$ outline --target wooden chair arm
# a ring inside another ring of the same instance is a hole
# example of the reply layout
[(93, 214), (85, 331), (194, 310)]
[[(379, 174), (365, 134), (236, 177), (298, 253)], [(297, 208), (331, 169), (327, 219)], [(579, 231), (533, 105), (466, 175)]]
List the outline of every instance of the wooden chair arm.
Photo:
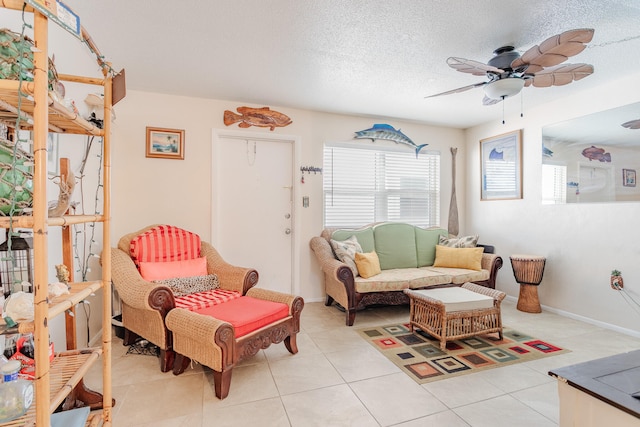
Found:
[(216, 274), (219, 280), (221, 288), (241, 292), (244, 296), (247, 291), (257, 284), (259, 279), (259, 274), (255, 269), (235, 266), (226, 262), (212, 245), (206, 242), (201, 242), (201, 254), (207, 258), (207, 269), (210, 274)]

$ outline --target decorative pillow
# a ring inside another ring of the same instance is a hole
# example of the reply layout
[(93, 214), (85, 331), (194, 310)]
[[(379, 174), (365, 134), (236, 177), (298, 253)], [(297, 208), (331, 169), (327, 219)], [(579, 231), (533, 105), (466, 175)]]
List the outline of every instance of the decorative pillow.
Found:
[(196, 234), (174, 226), (166, 225), (159, 225), (149, 229), (131, 240), (130, 245), (130, 253), (133, 261), (138, 267), (140, 262), (162, 262), (195, 259), (201, 256), (201, 242), (200, 237)]
[(151, 281), (196, 276), (202, 276), (207, 275), (207, 261), (206, 257), (201, 257), (195, 259), (179, 261), (155, 262), (139, 262), (139, 268), (140, 274), (146, 281)]
[(352, 236), (343, 241), (330, 240), (330, 243), (338, 259), (349, 266), (355, 278), (358, 274), (358, 270), (355, 261), (355, 253), (363, 253), (362, 249), (355, 236)]
[(439, 267), (460, 268), (479, 271), (481, 268), (481, 263), (484, 249), (482, 247), (474, 248), (453, 248), (437, 244), (435, 260), (433, 267)]
[(179, 297), (200, 292), (212, 290), (219, 288), (219, 282), (218, 277), (214, 274), (210, 275), (174, 278), (163, 280), (155, 280), (154, 283), (165, 285), (171, 289), (175, 297)]
[(478, 235), (459, 237), (461, 238), (448, 238), (440, 235), (438, 244), (442, 246), (452, 247), (457, 248), (472, 248), (476, 247), (479, 236)]
[(368, 278), (376, 275), (381, 273), (381, 270), (379, 260), (377, 253), (375, 251), (367, 253), (355, 253), (355, 261), (359, 275), (364, 278)]

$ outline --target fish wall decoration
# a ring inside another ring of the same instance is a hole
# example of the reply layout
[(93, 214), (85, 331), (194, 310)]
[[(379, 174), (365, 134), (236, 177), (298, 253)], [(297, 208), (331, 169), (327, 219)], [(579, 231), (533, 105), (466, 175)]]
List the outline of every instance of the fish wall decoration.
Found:
[(416, 145), (409, 137), (402, 133), (400, 129), (397, 130), (390, 125), (386, 124), (374, 124), (372, 128), (367, 129), (355, 132), (355, 139), (370, 139), (374, 142), (379, 139), (382, 140), (387, 140), (406, 145), (415, 149), (416, 157), (417, 159), (420, 150), (429, 144)]
[(597, 160), (601, 162), (611, 162), (611, 154), (605, 152), (605, 149), (596, 147), (592, 145), (591, 147), (585, 148), (582, 152), (583, 156), (589, 159), (589, 161)]
[(242, 128), (247, 128), (252, 126), (263, 127), (268, 127), (272, 132), (277, 127), (285, 127), (292, 123), (292, 120), (285, 114), (272, 110), (268, 107), (254, 108), (243, 106), (237, 108), (239, 115), (229, 110), (224, 110), (223, 120), (225, 125), (228, 126), (240, 122), (239, 127)]

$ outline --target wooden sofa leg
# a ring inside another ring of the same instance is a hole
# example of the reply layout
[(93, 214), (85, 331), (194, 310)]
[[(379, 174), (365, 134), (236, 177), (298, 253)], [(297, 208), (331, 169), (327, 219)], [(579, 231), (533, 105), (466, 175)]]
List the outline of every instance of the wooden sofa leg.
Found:
[(169, 349), (165, 350), (161, 348), (159, 357), (160, 359), (160, 366), (161, 372), (167, 372), (173, 369), (174, 365), (175, 353), (173, 350)]
[(353, 325), (355, 321), (356, 314), (356, 310), (354, 309), (347, 309), (346, 312), (346, 326), (353, 326)]
[(334, 300), (334, 298), (328, 295), (327, 294), (325, 302), (325, 306), (331, 306), (333, 304)]
[(297, 334), (293, 334), (285, 338), (284, 342), (285, 346), (287, 349), (291, 354), (295, 354), (298, 352), (297, 343)]
[(133, 332), (128, 329), (124, 328), (124, 332), (123, 345), (125, 346), (129, 346), (134, 344), (137, 340), (141, 338), (139, 335)]
[(221, 372), (213, 371), (214, 381), (214, 387), (216, 396), (221, 400), (227, 397), (229, 393), (232, 371), (231, 367), (229, 369)]
[(175, 375), (179, 375), (184, 372), (189, 365), (191, 360), (187, 357), (179, 353), (175, 353), (175, 359), (173, 367), (173, 374)]

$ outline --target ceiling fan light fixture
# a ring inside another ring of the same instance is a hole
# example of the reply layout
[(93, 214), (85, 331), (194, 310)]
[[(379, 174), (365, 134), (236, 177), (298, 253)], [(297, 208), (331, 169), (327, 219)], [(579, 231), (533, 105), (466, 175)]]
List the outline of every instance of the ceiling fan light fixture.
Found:
[(500, 79), (485, 85), (484, 89), (486, 96), (492, 99), (500, 100), (517, 94), (521, 91), (525, 84), (525, 80), (521, 78), (511, 77)]

